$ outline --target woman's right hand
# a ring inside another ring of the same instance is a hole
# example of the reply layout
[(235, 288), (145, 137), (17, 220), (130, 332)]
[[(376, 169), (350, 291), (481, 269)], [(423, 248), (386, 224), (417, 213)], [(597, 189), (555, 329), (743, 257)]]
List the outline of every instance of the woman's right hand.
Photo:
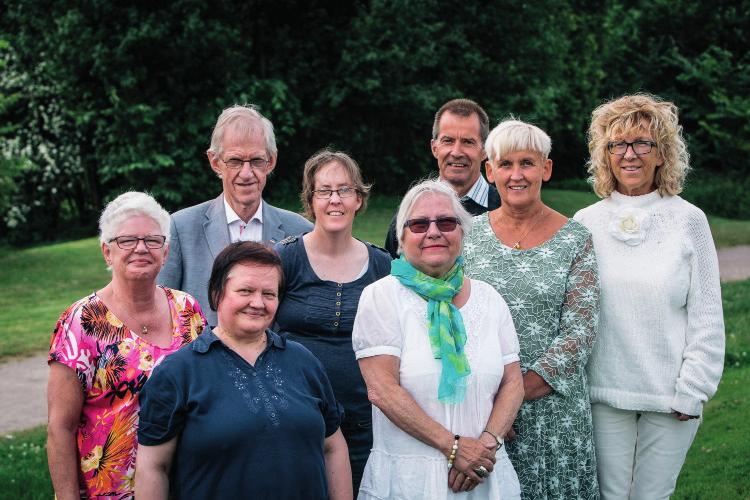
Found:
[(494, 469), (496, 445), (488, 446), (484, 444), (478, 439), (462, 436), (459, 440), (458, 450), (452, 466), (476, 482), (483, 483), (486, 479), (479, 476), (474, 470), (483, 465), (490, 474)]

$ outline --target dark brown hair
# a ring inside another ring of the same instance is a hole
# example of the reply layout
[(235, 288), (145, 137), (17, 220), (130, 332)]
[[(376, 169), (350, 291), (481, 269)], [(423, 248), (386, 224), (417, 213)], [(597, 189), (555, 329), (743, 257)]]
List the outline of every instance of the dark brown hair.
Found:
[(273, 267), (277, 268), (279, 273), (278, 295), (281, 302), (285, 286), (285, 280), (280, 257), (274, 250), (262, 244), (248, 241), (238, 241), (227, 246), (217, 256), (214, 260), (208, 286), (209, 305), (213, 311), (216, 311), (225, 291), (225, 284), (232, 269), (239, 264), (250, 264)]
[(445, 112), (449, 112), (464, 117), (468, 117), (473, 114), (477, 114), (480, 124), (480, 135), (483, 147), (489, 133), (489, 117), (483, 108), (477, 103), (469, 99), (454, 99), (445, 103), (435, 114), (432, 131), (432, 139), (435, 140), (438, 138), (440, 119)]

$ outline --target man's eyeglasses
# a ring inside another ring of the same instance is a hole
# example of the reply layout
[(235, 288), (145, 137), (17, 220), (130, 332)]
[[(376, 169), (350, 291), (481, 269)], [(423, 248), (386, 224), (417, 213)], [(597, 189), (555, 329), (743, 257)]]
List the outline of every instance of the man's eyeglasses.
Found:
[(624, 155), (627, 151), (628, 147), (632, 147), (635, 154), (640, 156), (650, 153), (653, 146), (656, 146), (656, 143), (652, 141), (642, 140), (632, 142), (618, 141), (608, 142), (608, 150), (610, 154), (619, 155)]
[(338, 189), (317, 189), (313, 190), (313, 196), (318, 199), (329, 199), (332, 197), (333, 193), (337, 193), (340, 198), (346, 198), (354, 196), (357, 192), (356, 188), (346, 186)]
[(247, 160), (242, 159), (238, 158), (231, 158), (227, 160), (221, 160), (228, 168), (233, 169), (241, 169), (245, 163), (249, 163), (250, 167), (253, 169), (262, 169), (266, 167), (271, 161), (264, 158), (254, 158)]
[(119, 248), (126, 250), (130, 250), (135, 248), (140, 240), (144, 241), (146, 248), (151, 249), (158, 249), (163, 247), (167, 238), (162, 235), (149, 235), (144, 237), (125, 236), (121, 236), (110, 239), (107, 243), (115, 242)]
[(423, 233), (427, 232), (432, 222), (434, 222), (440, 232), (453, 232), (460, 223), (456, 217), (439, 217), (435, 219), (420, 218), (407, 220), (404, 224), (404, 226), (409, 228), (412, 233)]

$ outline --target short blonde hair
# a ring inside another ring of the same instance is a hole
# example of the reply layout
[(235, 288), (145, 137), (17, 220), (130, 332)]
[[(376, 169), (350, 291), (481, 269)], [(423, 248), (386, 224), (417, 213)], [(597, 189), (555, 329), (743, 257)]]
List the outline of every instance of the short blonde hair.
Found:
[(518, 151), (534, 151), (539, 153), (543, 160), (547, 160), (551, 151), (552, 141), (548, 134), (535, 125), (518, 120), (512, 116), (501, 121), (489, 134), (485, 146), (485, 151), (490, 162), (494, 162), (510, 153)]
[(590, 157), (587, 166), (590, 181), (596, 194), (603, 198), (609, 197), (618, 185), (611, 168), (608, 144), (615, 136), (630, 133), (641, 129), (648, 130), (657, 146), (657, 153), (664, 164), (656, 170), (655, 182), (660, 195), (677, 195), (682, 191), (687, 173), (690, 169), (687, 147), (682, 134), (682, 127), (678, 122), (678, 108), (672, 103), (653, 95), (643, 93), (623, 96), (600, 105), (593, 112), (588, 134), (588, 145)]

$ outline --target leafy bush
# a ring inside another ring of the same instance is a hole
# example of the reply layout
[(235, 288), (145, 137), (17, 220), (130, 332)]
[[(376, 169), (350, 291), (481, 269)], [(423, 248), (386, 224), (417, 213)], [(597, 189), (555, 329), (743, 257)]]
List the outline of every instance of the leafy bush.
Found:
[(688, 178), (685, 190), (682, 195), (687, 200), (700, 207), (707, 213), (732, 219), (750, 219), (750, 178), (738, 178), (732, 175), (724, 175), (720, 174), (708, 175), (700, 173)]

